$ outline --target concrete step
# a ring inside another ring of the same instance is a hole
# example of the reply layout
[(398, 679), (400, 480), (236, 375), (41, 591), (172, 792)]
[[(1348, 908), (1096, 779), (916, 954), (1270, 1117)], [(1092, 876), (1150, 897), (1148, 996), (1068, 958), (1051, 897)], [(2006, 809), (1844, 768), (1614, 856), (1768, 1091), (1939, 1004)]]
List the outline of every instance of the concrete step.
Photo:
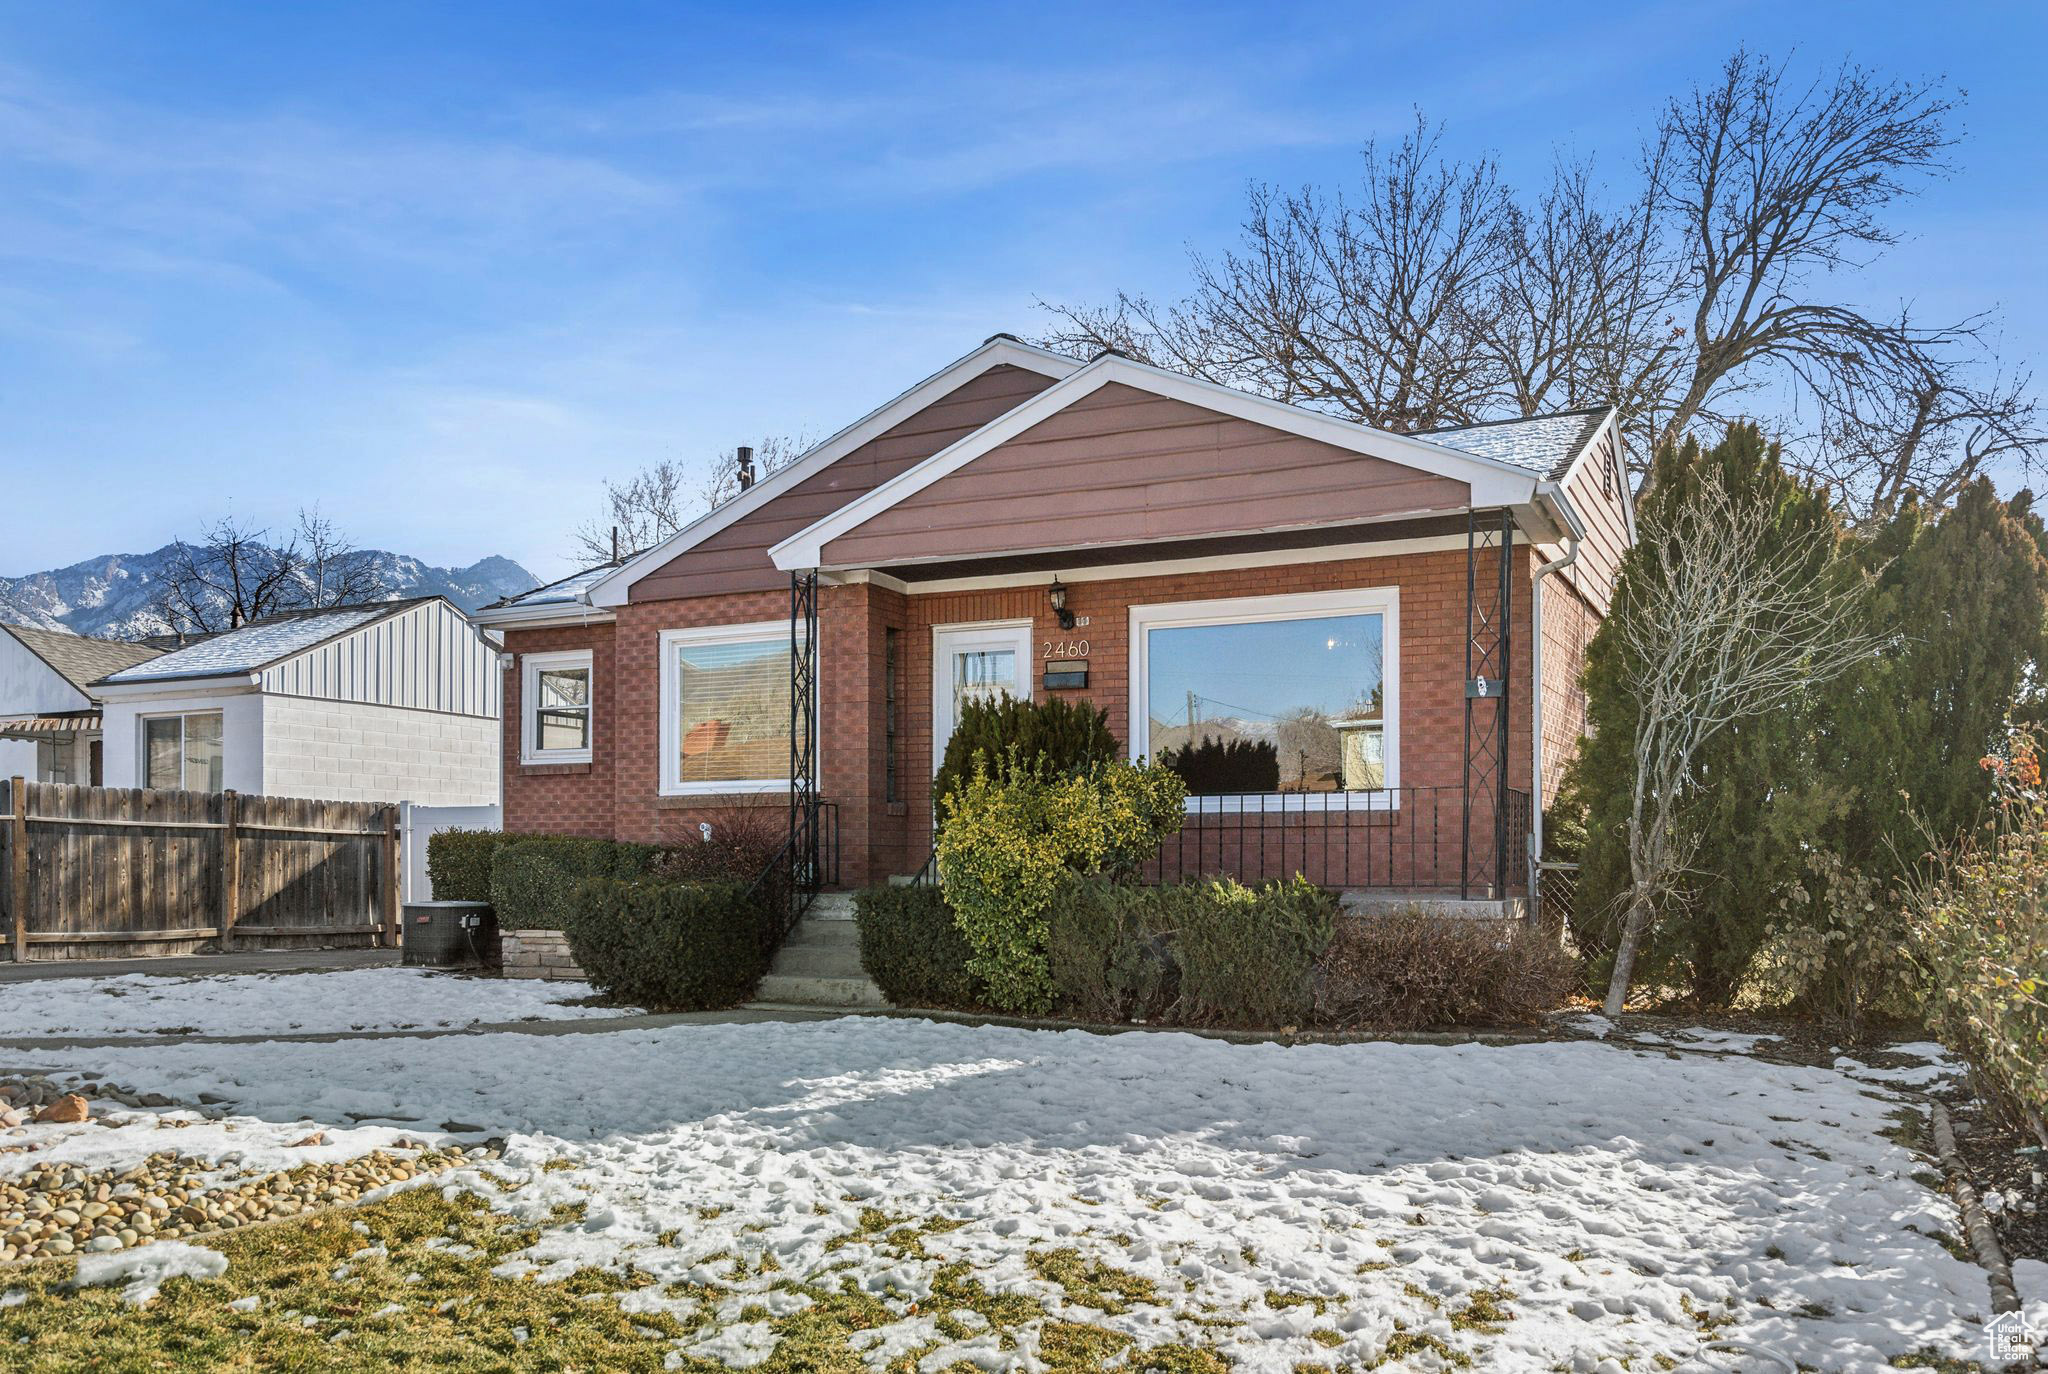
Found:
[(805, 920), (837, 921), (852, 922), (856, 917), (853, 894), (841, 892), (817, 893), (806, 912)]
[(771, 974), (804, 977), (862, 979), (866, 976), (861, 966), (857, 948), (825, 945), (801, 945), (785, 944), (777, 953), (771, 965)]
[(813, 920), (807, 918), (799, 923), (785, 942), (784, 947), (859, 948), (859, 929), (856, 922), (837, 920)]
[(771, 973), (762, 980), (755, 993), (756, 1003), (842, 1008), (884, 1008), (889, 1005), (877, 987), (867, 978), (806, 977)]

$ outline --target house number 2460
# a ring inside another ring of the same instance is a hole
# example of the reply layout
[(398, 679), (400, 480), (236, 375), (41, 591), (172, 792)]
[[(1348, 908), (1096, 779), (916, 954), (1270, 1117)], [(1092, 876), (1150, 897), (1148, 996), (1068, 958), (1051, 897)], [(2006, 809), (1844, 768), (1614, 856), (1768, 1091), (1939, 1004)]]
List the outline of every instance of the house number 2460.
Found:
[(1085, 639), (1080, 640), (1044, 641), (1042, 659), (1060, 659), (1087, 658), (1090, 653), (1090, 641)]

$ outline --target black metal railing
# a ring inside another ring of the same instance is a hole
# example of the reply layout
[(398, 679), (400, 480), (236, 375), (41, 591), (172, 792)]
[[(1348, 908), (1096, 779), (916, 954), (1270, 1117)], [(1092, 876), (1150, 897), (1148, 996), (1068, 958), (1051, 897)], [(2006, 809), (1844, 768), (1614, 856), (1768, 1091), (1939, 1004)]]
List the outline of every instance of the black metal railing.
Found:
[[(1251, 882), (1301, 876), (1320, 886), (1343, 889), (1390, 889), (1455, 895), (1467, 887), (1465, 790), (1457, 786), (1416, 786), (1372, 791), (1226, 794), (1189, 798), (1187, 819), (1140, 874), (1145, 881), (1163, 883), (1208, 876), (1228, 876)], [(1507, 822), (1515, 843), (1526, 852), (1527, 794), (1510, 794)], [(1509, 885), (1521, 882), (1524, 865), (1510, 871)], [(1514, 814), (1514, 796), (1522, 796), (1521, 816)]]
[(841, 844), (838, 805), (813, 799), (805, 803), (802, 831), (780, 844), (749, 887), (748, 907), (760, 914), (764, 946), (771, 954), (780, 947), (822, 888), (840, 883)]

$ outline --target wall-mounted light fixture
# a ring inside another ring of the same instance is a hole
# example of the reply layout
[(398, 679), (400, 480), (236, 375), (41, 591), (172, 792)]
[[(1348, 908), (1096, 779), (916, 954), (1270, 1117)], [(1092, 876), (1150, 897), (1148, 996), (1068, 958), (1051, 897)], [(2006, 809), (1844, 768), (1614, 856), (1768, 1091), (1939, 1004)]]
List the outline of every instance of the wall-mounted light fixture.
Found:
[(1056, 575), (1049, 589), (1049, 601), (1061, 630), (1073, 630), (1076, 626), (1075, 615), (1067, 609), (1067, 590)]

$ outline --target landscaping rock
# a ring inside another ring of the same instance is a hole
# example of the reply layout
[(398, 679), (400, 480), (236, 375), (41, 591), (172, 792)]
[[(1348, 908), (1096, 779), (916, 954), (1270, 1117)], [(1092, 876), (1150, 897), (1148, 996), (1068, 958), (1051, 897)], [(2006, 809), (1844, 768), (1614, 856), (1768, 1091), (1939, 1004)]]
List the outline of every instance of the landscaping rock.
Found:
[(41, 1122), (63, 1124), (84, 1122), (90, 1118), (90, 1111), (86, 1098), (75, 1094), (67, 1094), (37, 1112), (35, 1120)]

